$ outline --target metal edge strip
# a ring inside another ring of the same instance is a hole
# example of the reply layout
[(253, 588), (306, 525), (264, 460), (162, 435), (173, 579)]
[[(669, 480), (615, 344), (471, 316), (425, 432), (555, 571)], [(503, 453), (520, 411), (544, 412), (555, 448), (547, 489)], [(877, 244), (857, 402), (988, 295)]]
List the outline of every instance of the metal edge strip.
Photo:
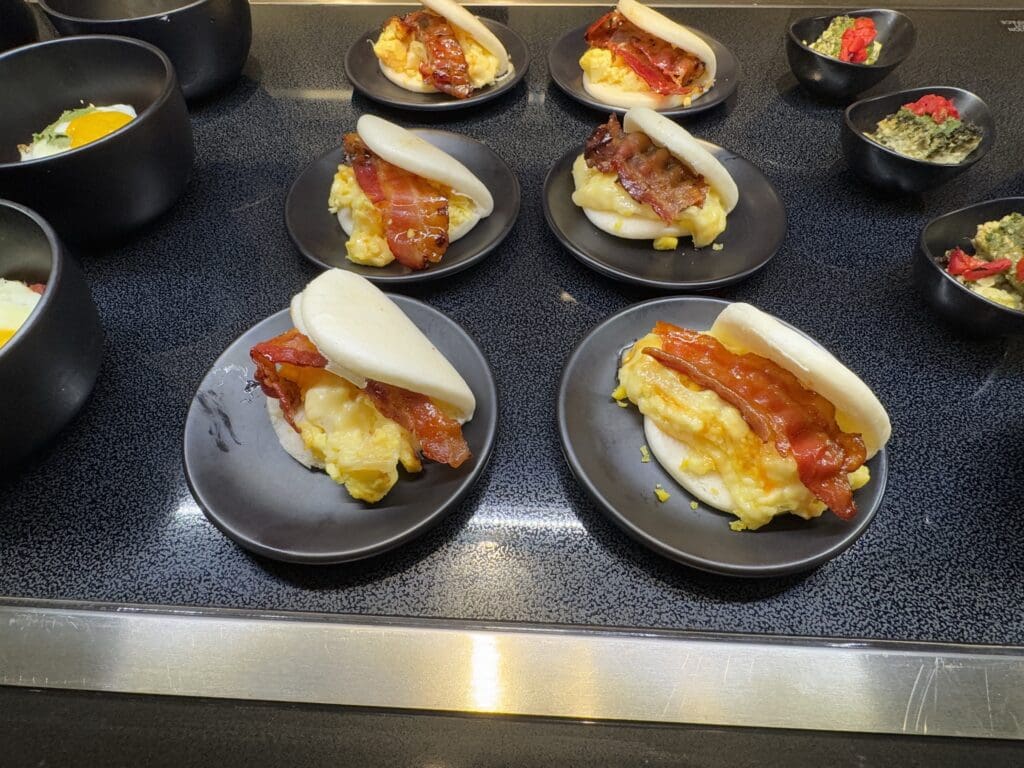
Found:
[(1004, 647), (853, 641), (482, 623), (74, 603), (5, 599), (0, 602), (0, 685), (99, 692), (335, 705), (358, 707), (597, 720), (1024, 740), (1024, 650)]

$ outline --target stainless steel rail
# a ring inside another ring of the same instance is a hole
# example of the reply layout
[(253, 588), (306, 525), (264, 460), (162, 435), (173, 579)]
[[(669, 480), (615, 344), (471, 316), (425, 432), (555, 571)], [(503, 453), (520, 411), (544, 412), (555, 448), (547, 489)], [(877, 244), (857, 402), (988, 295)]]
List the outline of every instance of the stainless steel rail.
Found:
[(0, 684), (11, 686), (389, 708), (602, 720), (1010, 739), (1024, 739), (1024, 651), (1009, 648), (880, 642), (845, 642), (769, 637), (458, 623), (204, 609), (184, 609), (0, 600)]

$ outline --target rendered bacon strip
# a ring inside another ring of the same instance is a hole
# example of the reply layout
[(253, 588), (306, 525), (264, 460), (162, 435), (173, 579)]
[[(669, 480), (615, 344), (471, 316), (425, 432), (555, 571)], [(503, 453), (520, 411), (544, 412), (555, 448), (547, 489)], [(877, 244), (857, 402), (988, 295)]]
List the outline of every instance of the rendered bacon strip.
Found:
[(587, 43), (593, 48), (604, 48), (619, 56), (653, 91), (665, 95), (685, 95), (698, 89), (692, 83), (704, 73), (705, 65), (701, 60), (689, 52), (680, 49), (642, 30), (617, 11), (613, 11), (599, 18), (587, 31), (585, 37)]
[(365, 391), (382, 414), (409, 431), (417, 438), (423, 455), (431, 460), (457, 468), (472, 456), (462, 434), (461, 425), (455, 420), (445, 414), (426, 396), (394, 386), (371, 380), (367, 384)]
[(780, 455), (794, 457), (802, 483), (840, 518), (851, 519), (857, 511), (847, 475), (861, 466), (866, 459), (866, 450), (861, 436), (844, 433), (836, 423), (834, 406), (822, 396), (803, 387), (795, 376), (768, 359), (752, 354), (735, 355), (711, 336), (659, 322), (653, 331), (662, 339), (662, 349), (647, 348), (643, 351), (666, 366), (687, 376), (700, 386), (710, 390), (738, 409), (753, 432), (765, 442), (773, 442)]
[(421, 10), (409, 14), (398, 20), (424, 45), (426, 52), (426, 59), (420, 66), (420, 72), (424, 79), (439, 91), (460, 99), (469, 97), (473, 90), (465, 54), (450, 24), (444, 17), (429, 11)]
[(284, 416), (289, 425), (298, 432), (294, 419), (295, 414), (302, 403), (301, 393), (297, 384), (281, 375), (277, 365), (283, 363), (303, 367), (324, 368), (327, 362), (310, 340), (296, 329), (292, 329), (272, 339), (253, 346), (250, 351), (250, 356), (256, 366), (255, 379), (266, 396), (278, 399)]
[(343, 138), (346, 154), (360, 188), (381, 213), (385, 226), (385, 233), (389, 248), (399, 262), (412, 269), (422, 269), (441, 260), (449, 244), (448, 232), (449, 220), (448, 199), (424, 179), (384, 160), (373, 153), (356, 133), (349, 133)]
[(606, 124), (599, 126), (586, 141), (584, 156), (588, 165), (602, 172), (617, 174), (619, 182), (630, 196), (638, 202), (649, 204), (658, 216), (667, 223), (671, 223), (689, 206), (703, 206), (709, 188), (703, 177), (695, 173), (664, 148), (656, 146), (645, 134), (639, 132), (625, 133), (614, 113)]

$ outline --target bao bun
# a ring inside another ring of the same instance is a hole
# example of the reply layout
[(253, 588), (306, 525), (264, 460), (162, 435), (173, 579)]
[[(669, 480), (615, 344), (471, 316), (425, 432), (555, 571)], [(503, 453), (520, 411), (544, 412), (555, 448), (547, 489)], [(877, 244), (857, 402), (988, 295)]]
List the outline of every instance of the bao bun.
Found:
[[(864, 382), (826, 350), (774, 317), (744, 303), (735, 303), (728, 306), (718, 317), (709, 332), (734, 352), (753, 353), (771, 360), (797, 377), (802, 385), (826, 398), (835, 406), (838, 424), (845, 432), (858, 433), (863, 437), (869, 460), (883, 447), (891, 435), (890, 420), (883, 406)], [(679, 468), (690, 452), (687, 446), (664, 432), (650, 418), (644, 417), (645, 435), (652, 454), (673, 478), (694, 497), (715, 508), (731, 511), (733, 502), (720, 476), (716, 473), (697, 475)]]
[[(702, 176), (720, 200), (727, 215), (735, 208), (739, 198), (738, 188), (726, 168), (689, 133), (680, 125), (648, 108), (632, 108), (626, 114), (622, 125), (626, 133), (641, 132), (648, 136), (655, 145), (666, 148), (675, 158)], [(595, 226), (611, 235), (627, 239), (656, 239), (660, 237), (688, 235), (689, 231), (658, 220), (627, 216), (584, 208), (584, 213)]]
[(699, 89), (688, 95), (663, 95), (652, 90), (640, 92), (625, 89), (615, 85), (592, 82), (585, 72), (581, 83), (585, 90), (596, 99), (606, 104), (623, 108), (646, 107), (654, 109), (664, 109), (677, 107), (697, 98), (713, 86), (715, 79), (717, 62), (713, 50), (701, 37), (686, 27), (675, 22), (657, 11), (634, 0), (619, 0), (616, 9), (631, 22), (644, 31), (678, 48), (694, 55), (705, 64), (705, 72), (693, 84)]

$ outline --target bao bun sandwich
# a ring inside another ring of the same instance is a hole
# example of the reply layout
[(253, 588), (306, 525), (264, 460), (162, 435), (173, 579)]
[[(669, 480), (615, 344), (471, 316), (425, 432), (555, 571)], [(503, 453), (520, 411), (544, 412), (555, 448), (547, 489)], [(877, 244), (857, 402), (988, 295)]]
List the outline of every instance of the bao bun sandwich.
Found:
[(251, 349), (256, 379), (267, 398), (268, 416), (284, 451), (306, 467), (323, 470), (355, 498), (372, 503), (381, 500), (398, 481), (398, 464), (411, 474), (422, 471), (421, 457), (456, 468), (472, 457), (460, 426), (473, 417), (476, 398), (461, 375), (392, 300), (363, 277), (336, 268), (320, 275), (291, 301), (290, 313), (294, 328)]
[(386, 22), (373, 48), (383, 74), (392, 82), (406, 90), (424, 93), (442, 92), (458, 99), (468, 98), (476, 90), (491, 85), (513, 73), (513, 66), (502, 43), (479, 19), (453, 0), (421, 0), (426, 10), (417, 10), (402, 17), (394, 16)]
[(733, 210), (739, 199), (738, 188), (726, 168), (689, 133), (671, 120), (647, 108), (633, 108), (626, 113), (622, 126), (614, 114), (587, 139), (584, 152), (574, 162), (572, 170), (575, 188), (572, 200), (596, 227), (614, 236), (630, 239), (654, 239), (656, 249), (675, 249), (677, 237), (690, 236), (697, 247), (709, 244), (726, 229), (727, 214)]
[(347, 259), (357, 264), (382, 267), (397, 259), (404, 266), (416, 270), (441, 261), (450, 243), (466, 235), (479, 220), (491, 215), (494, 205), (492, 195), (482, 181), (456, 159), (402, 127), (372, 115), (364, 115), (357, 121), (357, 131), (344, 136), (345, 162), (339, 166), (333, 181), (328, 202), (329, 211), (336, 214), (343, 229), (349, 236), (346, 246)]
[(589, 47), (578, 62), (583, 70), (582, 84), (587, 93), (602, 103), (621, 108), (642, 107), (665, 109), (688, 105), (715, 85), (716, 57), (710, 46), (695, 32), (634, 0), (619, 0), (614, 10), (599, 19), (587, 29), (585, 38)]
[(866, 384), (828, 352), (777, 319), (749, 305), (736, 302), (725, 309), (706, 333), (659, 322), (624, 355), (614, 398), (636, 404), (644, 418), (644, 429), (650, 453), (689, 494), (710, 506), (735, 515), (733, 530), (756, 530), (786, 512), (809, 520), (829, 509), (841, 519), (850, 519), (858, 512), (852, 492), (871, 481), (866, 461), (883, 447), (892, 433), (887, 412)]

